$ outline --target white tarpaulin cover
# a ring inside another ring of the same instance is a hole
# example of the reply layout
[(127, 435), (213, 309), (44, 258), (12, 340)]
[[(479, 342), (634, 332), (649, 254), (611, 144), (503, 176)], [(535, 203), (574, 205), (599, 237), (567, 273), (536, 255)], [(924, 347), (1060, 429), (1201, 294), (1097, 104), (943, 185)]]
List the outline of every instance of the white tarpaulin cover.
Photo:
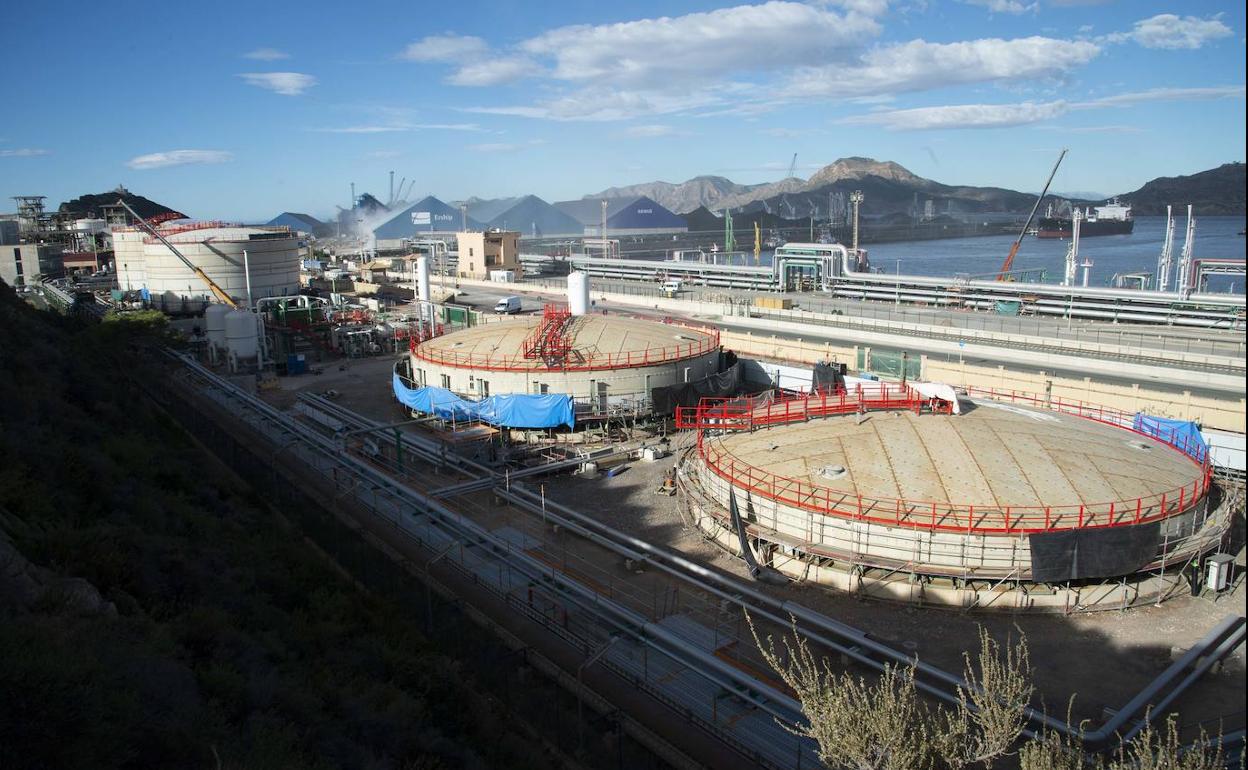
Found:
[(944, 383), (922, 382), (911, 382), (907, 384), (926, 399), (938, 399), (952, 403), (952, 414), (960, 414), (961, 411), (956, 392), (952, 386)]

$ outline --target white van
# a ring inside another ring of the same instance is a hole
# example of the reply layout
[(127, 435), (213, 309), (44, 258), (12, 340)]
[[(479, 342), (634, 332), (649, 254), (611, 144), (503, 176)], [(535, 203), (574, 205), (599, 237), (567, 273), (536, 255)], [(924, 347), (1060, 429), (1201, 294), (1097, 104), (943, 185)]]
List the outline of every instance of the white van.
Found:
[(681, 291), (683, 286), (683, 279), (673, 278), (665, 281), (662, 287), (662, 291), (666, 294), (675, 294)]
[(508, 296), (500, 299), (494, 307), (494, 312), (504, 314), (513, 314), (521, 312), (521, 298), (518, 296)]

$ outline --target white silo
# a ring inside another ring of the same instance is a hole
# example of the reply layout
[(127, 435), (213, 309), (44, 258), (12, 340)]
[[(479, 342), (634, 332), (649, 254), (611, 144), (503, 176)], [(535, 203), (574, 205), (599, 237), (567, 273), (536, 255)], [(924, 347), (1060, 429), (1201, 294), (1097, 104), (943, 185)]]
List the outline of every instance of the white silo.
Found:
[(122, 227), (113, 229), (114, 263), (120, 289), (128, 291), (138, 291), (146, 285), (144, 242), (145, 234), (137, 229), (130, 227)]
[(223, 351), (227, 348), (226, 333), (226, 316), (232, 311), (226, 304), (214, 303), (207, 307), (204, 314), (205, 322), (205, 331), (209, 347), (210, 355), (214, 361), (218, 353)]
[(588, 314), (590, 306), (589, 277), (586, 272), (571, 272), (568, 276), (568, 297), (570, 313), (574, 316), (582, 316)]
[(225, 340), (232, 366), (237, 368), (240, 362), (254, 360), (258, 354), (258, 333), (256, 316), (247, 310), (235, 309), (225, 315)]
[(431, 305), (432, 300), (430, 284), (429, 261), (428, 256), (419, 256), (416, 260), (415, 266), (416, 276), (416, 293), (419, 309), (419, 318), (432, 321), (434, 314)]

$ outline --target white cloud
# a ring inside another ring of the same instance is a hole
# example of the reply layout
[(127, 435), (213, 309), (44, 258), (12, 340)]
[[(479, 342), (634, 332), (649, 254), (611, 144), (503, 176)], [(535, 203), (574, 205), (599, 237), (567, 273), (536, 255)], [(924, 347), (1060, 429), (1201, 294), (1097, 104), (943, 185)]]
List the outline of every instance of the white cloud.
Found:
[[(468, 111), (543, 119), (605, 121), (696, 111), (704, 115), (757, 114), (794, 101), (865, 98), (884, 101), (896, 94), (974, 83), (1061, 80), (1096, 57), (1101, 49), (1095, 42), (1038, 36), (1010, 40), (984, 39), (935, 44), (922, 40), (868, 47), (882, 29), (879, 19), (888, 9), (888, 0), (815, 0), (813, 4), (774, 0), (765, 3), (609, 24), (564, 26), (530, 37), (493, 58), (459, 64), (447, 82), (467, 86), (497, 85), (528, 77), (543, 77), (545, 87), (533, 102), (510, 105), (481, 105)], [(450, 51), (484, 51), (485, 41), (451, 35), (425, 39), (404, 55), (421, 60), (451, 61)], [(1027, 0), (972, 0), (997, 10), (1028, 9)]]
[(239, 75), (250, 85), (268, 90), (284, 95), (299, 95), (309, 88), (316, 85), (318, 81), (315, 77), (306, 74), (293, 72), (272, 72), (270, 73), (244, 73)]
[(253, 50), (247, 53), (243, 54), (243, 58), (264, 61), (270, 61), (281, 60), (290, 58), (290, 54), (273, 48), (264, 47)]
[(626, 128), (622, 133), (626, 136), (633, 138), (655, 138), (676, 135), (680, 133), (673, 127), (669, 125), (659, 124), (648, 124), (644, 125), (637, 125)]
[(376, 150), (364, 154), (367, 159), (391, 159), (403, 156), (404, 152), (396, 150)]
[(545, 140), (535, 139), (522, 143), (488, 143), (469, 145), (467, 149), (478, 152), (487, 153), (503, 153), (516, 152), (531, 147), (545, 144)]
[(38, 148), (13, 148), (9, 149), (0, 149), (0, 157), (32, 157), (48, 155), (51, 154), (49, 150)]
[(730, 72), (773, 70), (812, 60), (843, 60), (843, 52), (878, 34), (881, 27), (872, 19), (859, 13), (840, 14), (800, 3), (775, 0), (759, 5), (746, 5), (672, 17), (665, 17), (602, 25), (575, 25), (555, 29), (521, 43), (520, 49), (531, 56), (554, 58), (553, 77), (562, 81), (612, 83), (636, 87), (652, 86), (657, 82), (696, 82), (708, 76), (721, 77)]
[(462, 66), (447, 79), (450, 84), (462, 86), (490, 86), (510, 82), (539, 72), (540, 68), (532, 59), (522, 56), (486, 59)]
[(826, 133), (825, 129), (813, 128), (802, 128), (798, 129), (779, 127), (769, 127), (760, 129), (760, 133), (775, 137), (786, 138), (794, 138), (814, 135)]
[[(1188, 100), (1244, 97), (1245, 86), (1216, 86), (1192, 88), (1160, 88), (1077, 102), (1058, 101), (1003, 104), (979, 104), (949, 105), (874, 112), (842, 119), (840, 123), (850, 125), (880, 126), (889, 130), (926, 130), (1009, 127), (1049, 121), (1074, 110), (1089, 110), (1129, 106), (1143, 102)], [(1079, 128), (1055, 129), (1081, 133), (1116, 130), (1127, 131), (1132, 129), (1123, 125)]]
[(216, 164), (230, 161), (233, 157), (230, 152), (217, 150), (174, 150), (141, 155), (130, 159), (126, 165), (133, 169), (144, 170), (191, 164)]
[(1112, 125), (1074, 126), (1045, 125), (1036, 126), (1037, 129), (1051, 130), (1063, 133), (1084, 134), (1107, 133), (1141, 133), (1145, 130), (1137, 126), (1123, 125)]
[(889, 0), (825, 0), (816, 4), (835, 6), (851, 13), (855, 13), (871, 17), (877, 17), (882, 15), (888, 10)]
[(921, 40), (871, 49), (856, 66), (805, 67), (797, 71), (783, 90), (791, 97), (838, 97), (885, 94), (933, 89), (951, 85), (981, 82), (1029, 80), (1060, 77), (1087, 63), (1101, 50), (1095, 43), (1034, 36), (1012, 40), (982, 39), (953, 43), (931, 43)]
[(323, 133), (352, 134), (374, 134), (407, 132), (423, 130), (442, 130), (476, 132), (484, 130), (478, 124), (472, 123), (450, 124), (405, 124), (398, 124), (362, 125), (342, 127), (331, 127), (315, 128), (310, 130)]
[(993, 13), (1021, 14), (1038, 9), (1038, 3), (1032, 3), (1028, 4), (1020, 2), (1017, 0), (961, 0), (966, 4), (984, 7)]
[(1216, 16), (1206, 19), (1191, 16), (1183, 17), (1172, 14), (1161, 14), (1136, 22), (1130, 32), (1111, 33), (1103, 38), (1106, 42), (1122, 42), (1131, 40), (1144, 47), (1154, 49), (1198, 49), (1208, 42), (1232, 35), (1232, 30)]
[(1157, 88), (1136, 92), (1128, 92), (1077, 103), (1070, 105), (1075, 109), (1090, 109), (1106, 107), (1129, 106), (1143, 102), (1200, 100), (1226, 98), (1245, 98), (1245, 85), (1195, 87), (1187, 88)]
[(606, 88), (585, 88), (555, 98), (543, 100), (531, 106), (488, 107), (468, 108), (471, 112), (566, 121), (611, 121), (631, 119), (641, 116), (671, 114), (719, 104), (725, 94), (701, 90), (683, 89), (670, 92), (646, 90), (635, 91)]
[(455, 62), (464, 57), (480, 55), (489, 50), (486, 43), (481, 37), (447, 34), (426, 37), (419, 41), (410, 44), (398, 55), (400, 59), (419, 62)]
[(1066, 102), (1058, 101), (1049, 103), (985, 104), (953, 105), (882, 111), (843, 119), (843, 124), (878, 126), (891, 130), (924, 130), (1008, 127), (1034, 123), (1055, 118), (1069, 110)]

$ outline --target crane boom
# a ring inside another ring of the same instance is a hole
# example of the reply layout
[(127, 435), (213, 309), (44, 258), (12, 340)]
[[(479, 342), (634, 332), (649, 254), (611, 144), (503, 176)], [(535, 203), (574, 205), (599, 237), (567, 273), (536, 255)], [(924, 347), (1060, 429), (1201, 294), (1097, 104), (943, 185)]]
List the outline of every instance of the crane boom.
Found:
[(1069, 149), (1063, 147), (1042, 191), (1035, 201), (1027, 219), (1016, 240), (1013, 244), (997, 277), (999, 281), (1005, 280), (1012, 267), (1013, 262), (1019, 250), (1022, 241), (1033, 220), (1038, 208), (1046, 194), (1057, 171)]
[(797, 157), (797, 153), (794, 153), (790, 164), (786, 178), (791, 178), (794, 176), (796, 164)]
[(233, 308), (239, 307), (236, 301), (218, 285), (200, 268), (194, 264), (186, 257), (154, 227), (150, 224), (123, 200), (119, 199), (118, 204), (123, 207), (133, 217), (140, 228), (157, 239), (165, 246), (191, 271), (204, 282), (217, 300)]

